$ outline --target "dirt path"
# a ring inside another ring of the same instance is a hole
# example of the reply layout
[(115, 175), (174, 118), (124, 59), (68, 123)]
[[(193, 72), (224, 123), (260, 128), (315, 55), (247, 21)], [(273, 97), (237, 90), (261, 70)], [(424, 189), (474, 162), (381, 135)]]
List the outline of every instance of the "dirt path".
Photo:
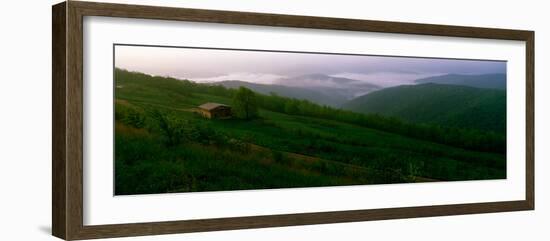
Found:
[[(372, 169), (365, 167), (344, 163), (320, 158), (291, 152), (279, 151), (287, 157), (295, 160), (304, 162), (311, 165), (317, 162), (323, 162), (327, 163), (358, 172), (368, 174), (374, 172)], [(270, 153), (273, 151), (271, 149), (251, 143), (247, 143), (252, 151)], [(415, 182), (436, 182), (441, 180), (417, 176), (414, 176)]]

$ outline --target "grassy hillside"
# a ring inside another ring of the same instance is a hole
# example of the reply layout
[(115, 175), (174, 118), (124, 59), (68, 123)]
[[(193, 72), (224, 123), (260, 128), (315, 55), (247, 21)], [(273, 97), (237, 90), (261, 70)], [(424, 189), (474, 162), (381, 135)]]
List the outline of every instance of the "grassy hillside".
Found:
[[(260, 103), (259, 118), (251, 120), (232, 119), (224, 120), (207, 120), (193, 112), (193, 108), (205, 102), (215, 102), (232, 105), (233, 90), (172, 79), (133, 73), (116, 69), (115, 74), (115, 191), (117, 195), (126, 194), (253, 189), (415, 182), (442, 180), (473, 180), (506, 178), (505, 154), (470, 150), (411, 137), (405, 135), (334, 118), (325, 118), (318, 112), (312, 112), (314, 104), (305, 109), (305, 102), (278, 97), (258, 96)], [(300, 105), (284, 110), (276, 108), (278, 103), (296, 103)], [(335, 110), (325, 107), (315, 107), (328, 113)]]
[(447, 74), (449, 75), (435, 76), (416, 80), (415, 82), (420, 84), (427, 83), (458, 85), (480, 88), (496, 89), (505, 90), (506, 88), (506, 74), (494, 74), (472, 75)]
[(411, 122), (420, 123), (436, 124), (445, 126), (494, 131), (500, 133), (505, 133), (506, 125), (506, 96), (505, 91), (484, 89), (463, 86), (434, 84), (430, 83), (428, 84), (412, 85), (393, 87), (374, 92), (357, 98), (345, 104), (344, 108), (355, 111), (365, 113), (375, 113), (388, 116), (394, 116)]

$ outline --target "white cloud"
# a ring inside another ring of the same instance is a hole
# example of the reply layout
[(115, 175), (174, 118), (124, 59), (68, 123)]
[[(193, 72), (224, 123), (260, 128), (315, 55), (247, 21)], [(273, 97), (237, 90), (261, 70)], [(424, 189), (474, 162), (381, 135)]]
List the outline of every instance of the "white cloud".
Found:
[(224, 81), (229, 80), (237, 80), (255, 83), (264, 84), (274, 84), (278, 79), (282, 78), (286, 78), (286, 76), (272, 74), (252, 73), (241, 72), (239, 73), (232, 73), (224, 75), (217, 76), (204, 78), (189, 78), (190, 80), (198, 82), (208, 83)]

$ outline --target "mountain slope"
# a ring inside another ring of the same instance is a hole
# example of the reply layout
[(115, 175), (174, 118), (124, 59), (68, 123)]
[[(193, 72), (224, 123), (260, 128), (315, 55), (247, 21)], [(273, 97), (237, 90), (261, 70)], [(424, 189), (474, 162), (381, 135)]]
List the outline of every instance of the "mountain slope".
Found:
[(473, 75), (469, 75), (447, 74), (449, 75), (436, 76), (415, 80), (415, 82), (420, 84), (425, 83), (445, 84), (467, 86), (479, 88), (493, 89), (497, 89), (506, 90), (506, 74), (493, 74)]
[(334, 87), (338, 87), (342, 85), (354, 85), (368, 87), (373, 88), (377, 88), (378, 86), (370, 83), (358, 80), (340, 77), (335, 77), (323, 74), (309, 74), (305, 75), (297, 76), (289, 78), (283, 78), (276, 81), (276, 83), (285, 85), (290, 86), (310, 86), (312, 85), (317, 86)]
[(278, 95), (291, 98), (302, 99), (308, 100), (314, 103), (331, 106), (338, 106), (349, 100), (349, 99), (342, 95), (330, 94), (330, 91), (326, 91), (325, 89), (308, 89), (301, 87), (293, 87), (281, 85), (270, 85), (253, 83), (241, 81), (233, 80), (228, 81), (224, 81), (213, 83), (216, 85), (220, 85), (224, 86), (228, 88), (237, 88), (241, 86), (248, 88), (256, 92), (264, 94), (268, 94), (274, 93)]
[(367, 82), (359, 80), (340, 77), (335, 77), (323, 74), (308, 74), (299, 76), (278, 79), (275, 83), (280, 85), (304, 88), (319, 91), (326, 95), (334, 96), (339, 98), (343, 98), (350, 100), (357, 97), (382, 88), (380, 86)]
[(429, 83), (425, 84), (398, 86), (373, 92), (355, 99), (344, 104), (342, 108), (363, 113), (375, 113), (387, 116), (397, 117), (411, 122), (435, 124), (445, 126), (489, 130), (504, 133), (506, 128), (506, 91), (485, 89), (454, 85), (446, 85)]

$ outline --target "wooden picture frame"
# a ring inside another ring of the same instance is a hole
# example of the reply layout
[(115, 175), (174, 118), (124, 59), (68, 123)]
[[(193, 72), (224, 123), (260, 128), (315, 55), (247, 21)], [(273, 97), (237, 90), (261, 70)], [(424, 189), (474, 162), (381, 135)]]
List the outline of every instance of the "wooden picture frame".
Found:
[[(52, 189), (52, 232), (54, 236), (68, 240), (163, 234), (287, 226), (409, 218), (529, 210), (533, 210), (535, 201), (534, 190), (534, 31), (529, 31), (425, 24), (315, 17), (207, 10), (160, 7), (69, 1), (53, 6), (52, 24), (53, 28), (52, 55), (53, 106)], [(83, 16), (102, 16), (122, 18), (133, 18), (270, 26), (391, 33), (524, 41), (526, 45), (526, 84), (526, 151), (525, 162), (526, 168), (525, 199), (497, 202), (410, 207), (358, 210), (225, 218), (125, 224), (118, 224), (87, 226), (83, 224), (83, 51)]]

